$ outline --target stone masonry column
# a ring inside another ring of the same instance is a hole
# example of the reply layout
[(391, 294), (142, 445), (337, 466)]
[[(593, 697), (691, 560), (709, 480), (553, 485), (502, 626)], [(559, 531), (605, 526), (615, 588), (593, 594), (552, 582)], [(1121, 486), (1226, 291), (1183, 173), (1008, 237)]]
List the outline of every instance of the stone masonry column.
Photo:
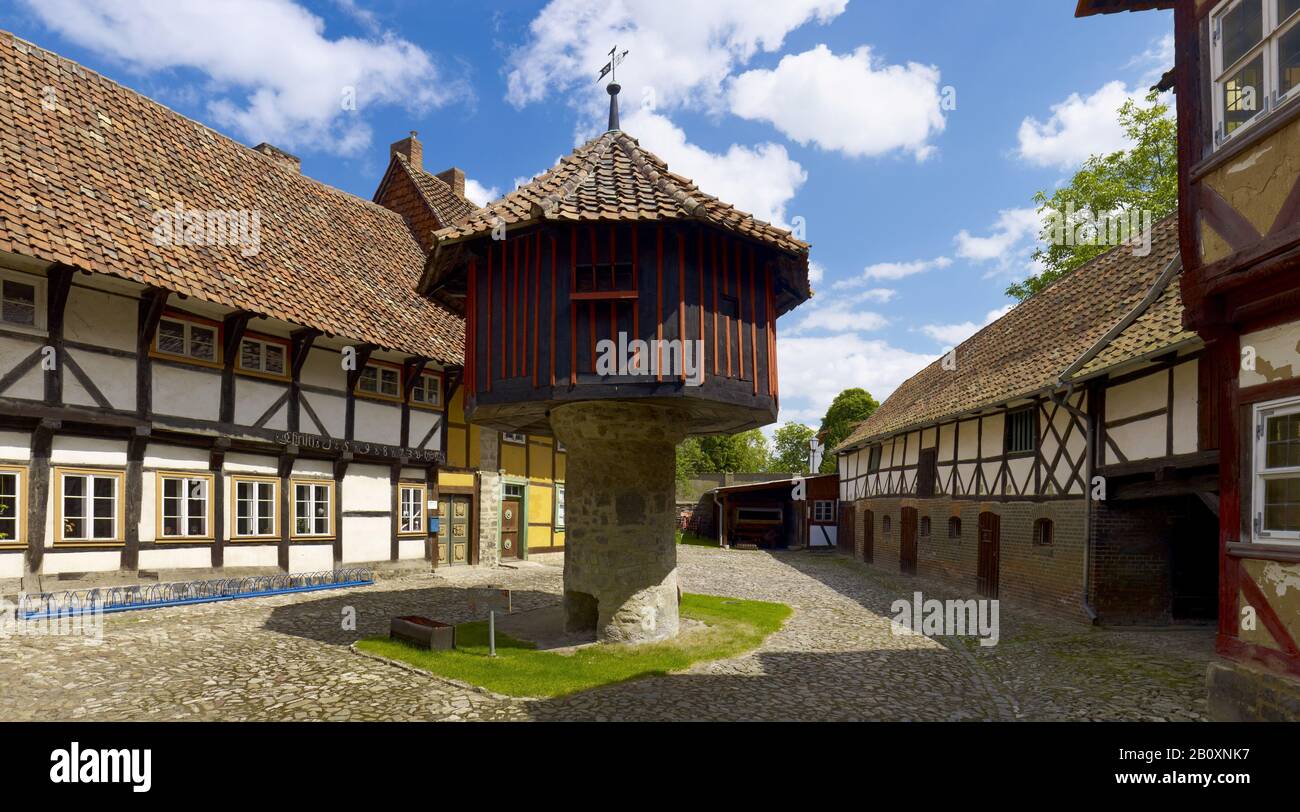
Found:
[(675, 446), (684, 438), (687, 422), (676, 408), (632, 401), (585, 401), (558, 406), (551, 411), (551, 427), (567, 449), (564, 605), (568, 631), (596, 630), (599, 640), (613, 642), (642, 642), (674, 637), (679, 627), (675, 532)]

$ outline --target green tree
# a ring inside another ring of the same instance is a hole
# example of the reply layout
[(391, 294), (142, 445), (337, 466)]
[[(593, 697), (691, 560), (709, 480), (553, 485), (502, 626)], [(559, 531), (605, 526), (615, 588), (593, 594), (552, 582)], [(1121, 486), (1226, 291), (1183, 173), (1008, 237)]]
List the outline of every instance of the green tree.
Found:
[(850, 435), (854, 427), (869, 416), (878, 408), (879, 404), (864, 388), (848, 388), (837, 395), (823, 418), (819, 432), (825, 451), (819, 473), (835, 473), (837, 462), (830, 452)]
[(748, 473), (768, 471), (770, 464), (770, 452), (766, 438), (759, 429), (728, 435), (720, 435), (688, 438), (677, 447), (677, 475), (680, 480), (700, 473)]
[(816, 434), (813, 428), (800, 423), (789, 421), (774, 431), (771, 466), (770, 470), (775, 472), (796, 473), (808, 473), (809, 440)]
[(688, 437), (676, 448), (676, 481), (683, 481), (699, 473), (703, 473), (707, 462), (700, 448), (698, 438)]
[(1177, 210), (1177, 142), (1176, 123), (1169, 115), (1168, 105), (1160, 104), (1154, 91), (1142, 106), (1130, 98), (1119, 108), (1118, 119), (1131, 144), (1130, 148), (1088, 158), (1068, 183), (1050, 192), (1038, 191), (1033, 198), (1043, 227), (1039, 236), (1044, 245), (1035, 250), (1034, 258), (1044, 267), (1041, 272), (1007, 287), (1006, 294), (1022, 301), (1083, 264), (1113, 247), (1101, 239), (1095, 244), (1071, 244), (1053, 237), (1052, 214), (1072, 211), (1087, 217), (1131, 212), (1149, 213), (1152, 223)]

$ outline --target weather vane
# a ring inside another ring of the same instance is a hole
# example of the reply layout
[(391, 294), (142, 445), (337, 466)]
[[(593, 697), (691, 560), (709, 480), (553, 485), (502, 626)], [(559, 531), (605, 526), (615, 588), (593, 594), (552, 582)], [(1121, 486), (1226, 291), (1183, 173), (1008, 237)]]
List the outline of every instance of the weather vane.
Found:
[(628, 54), (628, 50), (624, 49), (621, 53), (618, 53), (617, 45), (609, 51), (610, 60), (601, 68), (597, 81), (601, 81), (608, 73), (611, 84), (616, 84), (615, 73), (616, 68)]

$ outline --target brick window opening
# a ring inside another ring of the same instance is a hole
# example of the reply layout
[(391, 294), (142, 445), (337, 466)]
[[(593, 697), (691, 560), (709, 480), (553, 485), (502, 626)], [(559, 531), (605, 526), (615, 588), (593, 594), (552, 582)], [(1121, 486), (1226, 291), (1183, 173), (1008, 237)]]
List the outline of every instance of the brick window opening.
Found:
[(931, 533), (931, 521), (929, 516), (923, 516), (920, 520), (920, 537), (929, 537)]
[(1052, 520), (1043, 518), (1035, 521), (1033, 538), (1035, 545), (1045, 546), (1049, 546), (1053, 544), (1054, 536), (1054, 524)]
[(883, 533), (887, 535), (891, 533), (892, 526), (891, 517), (885, 516), (882, 520), (882, 529)]
[(953, 539), (961, 537), (962, 529), (960, 517), (949, 517), (948, 526), (948, 537)]

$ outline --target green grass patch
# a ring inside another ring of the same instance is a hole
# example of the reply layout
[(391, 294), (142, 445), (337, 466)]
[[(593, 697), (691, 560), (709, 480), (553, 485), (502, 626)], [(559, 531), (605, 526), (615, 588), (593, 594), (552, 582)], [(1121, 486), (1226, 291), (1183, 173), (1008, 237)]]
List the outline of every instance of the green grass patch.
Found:
[(497, 658), (488, 655), (487, 623), (480, 621), (457, 625), (457, 650), (432, 652), (381, 636), (358, 641), (357, 649), (413, 665), (444, 677), (455, 679), (510, 696), (554, 697), (639, 678), (682, 670), (694, 663), (732, 657), (757, 647), (765, 637), (779, 629), (792, 610), (784, 604), (684, 593), (680, 608), (681, 618), (699, 621), (707, 625), (685, 630), (674, 640), (636, 645), (598, 644), (568, 652), (538, 651), (533, 644), (497, 632)]
[(683, 544), (696, 546), (719, 547), (718, 543), (716, 539), (704, 537), (688, 531), (676, 531), (676, 541), (679, 545)]

